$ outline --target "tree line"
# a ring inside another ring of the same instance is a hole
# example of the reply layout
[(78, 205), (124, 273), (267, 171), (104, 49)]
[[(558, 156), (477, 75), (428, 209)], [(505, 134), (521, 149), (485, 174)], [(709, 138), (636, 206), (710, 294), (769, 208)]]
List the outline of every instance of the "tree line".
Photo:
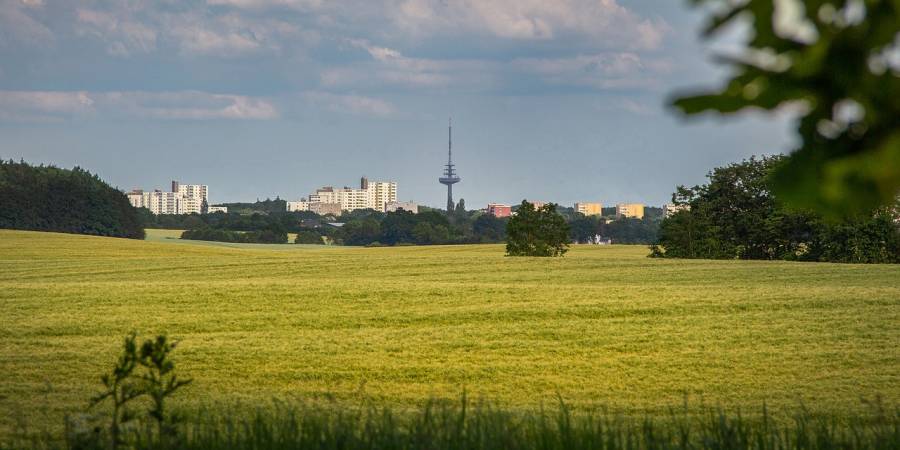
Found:
[(786, 161), (784, 156), (755, 158), (715, 169), (708, 175), (708, 184), (691, 187), (679, 186), (673, 196), (673, 202), (686, 208), (663, 221), (660, 228), (658, 244), (651, 247), (653, 256), (686, 258), (818, 261), (853, 263), (900, 263), (900, 225), (897, 206), (881, 208), (872, 213), (850, 215), (839, 219), (825, 218), (820, 214), (805, 210), (792, 209), (783, 205), (770, 189), (770, 177)]
[(0, 161), (0, 228), (71, 233), (139, 239), (144, 239), (144, 227), (138, 211), (133, 208), (124, 194), (106, 183), (97, 176), (77, 166), (70, 170), (45, 165), (33, 166), (22, 161), (18, 162), (11, 161)]

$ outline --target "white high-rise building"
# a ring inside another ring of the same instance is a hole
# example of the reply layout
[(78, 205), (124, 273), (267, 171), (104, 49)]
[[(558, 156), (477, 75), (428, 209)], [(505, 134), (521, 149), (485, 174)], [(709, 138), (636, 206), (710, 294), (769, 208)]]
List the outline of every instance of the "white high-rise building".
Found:
[(172, 181), (172, 192), (164, 192), (160, 190), (149, 191), (135, 190), (127, 194), (130, 203), (137, 208), (146, 208), (154, 214), (188, 214), (195, 213), (199, 214), (203, 212), (204, 203), (208, 204), (208, 185), (182, 185), (176, 181)]
[(350, 211), (361, 209), (372, 209), (383, 213), (387, 204), (397, 201), (397, 182), (369, 181), (364, 177), (360, 180), (360, 188), (353, 188), (347, 187), (336, 189), (330, 186), (323, 187), (310, 194), (307, 201), (287, 202), (287, 211), (317, 210), (317, 204), (339, 205), (341, 210)]

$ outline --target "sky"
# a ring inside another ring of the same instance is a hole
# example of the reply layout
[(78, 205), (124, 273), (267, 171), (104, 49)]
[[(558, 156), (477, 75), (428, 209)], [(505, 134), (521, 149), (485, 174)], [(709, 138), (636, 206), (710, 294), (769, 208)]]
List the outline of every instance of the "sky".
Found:
[(122, 190), (168, 188), (171, 180), (209, 185), (211, 203), (276, 198), (296, 200), (321, 186), (357, 186), (360, 176), (398, 182), (398, 198), (440, 207), (446, 203), (446, 188), (437, 182), (446, 161), (448, 117), (452, 117), (454, 160), (462, 180), (453, 191), (472, 210), (490, 202), (517, 203), (525, 198), (569, 205), (575, 202), (664, 204), (678, 185), (702, 184), (709, 169), (755, 155), (787, 152), (793, 144), (789, 118), (750, 113), (726, 120), (714, 116), (686, 119), (667, 106), (674, 94), (717, 87), (728, 73), (711, 63), (713, 55), (735, 45), (739, 30), (711, 45), (697, 38), (704, 17), (682, 1), (636, 0), (121, 0), (0, 0), (0, 157), (63, 167), (82, 166)]

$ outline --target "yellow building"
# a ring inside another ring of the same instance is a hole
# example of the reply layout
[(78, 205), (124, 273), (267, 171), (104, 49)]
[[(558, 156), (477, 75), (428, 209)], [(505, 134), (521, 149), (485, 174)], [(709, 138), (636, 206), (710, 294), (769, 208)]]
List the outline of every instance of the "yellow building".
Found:
[(632, 203), (628, 204), (616, 204), (616, 217), (619, 218), (625, 217), (628, 218), (635, 218), (642, 219), (644, 215), (644, 205), (639, 203)]
[(602, 215), (602, 203), (579, 203), (575, 203), (574, 208), (577, 213), (580, 213), (586, 216), (598, 216)]

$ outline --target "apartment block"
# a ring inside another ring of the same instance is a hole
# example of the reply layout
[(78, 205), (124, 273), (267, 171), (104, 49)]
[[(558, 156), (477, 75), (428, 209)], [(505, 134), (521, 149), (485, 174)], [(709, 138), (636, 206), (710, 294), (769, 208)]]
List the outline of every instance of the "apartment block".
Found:
[(622, 203), (616, 205), (616, 218), (635, 218), (642, 219), (644, 215), (644, 205), (639, 203)]
[(603, 207), (601, 203), (596, 203), (580, 202), (574, 204), (574, 208), (577, 213), (580, 213), (586, 216), (598, 216), (602, 215), (602, 209)]
[(286, 201), (286, 209), (288, 212), (309, 211), (310, 209), (310, 202), (303, 199), (297, 201)]
[[(339, 205), (340, 210), (349, 211), (361, 209), (371, 209), (384, 212), (387, 204), (397, 202), (397, 183), (388, 181), (370, 181), (365, 177), (361, 177), (359, 188), (335, 188), (331, 186), (326, 186), (318, 189), (309, 195), (307, 202), (308, 206), (302, 206), (303, 200), (296, 202), (289, 202), (288, 211), (293, 207), (308, 209), (298, 209), (312, 211), (314, 204)], [(323, 208), (330, 211), (334, 207), (328, 206)]]
[(134, 208), (146, 208), (154, 214), (200, 214), (204, 212), (204, 208), (208, 203), (208, 185), (182, 184), (177, 181), (171, 181), (172, 192), (166, 192), (159, 190), (148, 191), (134, 190), (126, 194), (129, 201)]
[(510, 205), (491, 203), (487, 205), (486, 211), (487, 213), (499, 218), (510, 217), (512, 213)]

